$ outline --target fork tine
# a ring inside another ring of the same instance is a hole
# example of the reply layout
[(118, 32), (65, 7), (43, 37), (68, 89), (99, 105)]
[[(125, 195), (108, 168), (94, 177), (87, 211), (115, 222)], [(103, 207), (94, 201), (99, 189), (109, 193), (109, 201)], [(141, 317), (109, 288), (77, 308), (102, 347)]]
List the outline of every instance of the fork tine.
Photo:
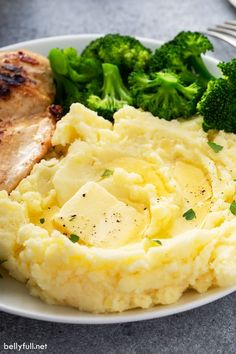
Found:
[(207, 29), (209, 30), (205, 31), (205, 34), (218, 38), (228, 43), (234, 47), (236, 47), (236, 39), (233, 39), (235, 38), (228, 36), (230, 35), (225, 35), (221, 33), (217, 32), (212, 29)]
[(223, 29), (227, 29), (232, 31), (236, 31), (236, 24), (234, 25), (226, 23), (222, 25), (216, 25), (217, 28)]
[(224, 24), (228, 24), (231, 25), (236, 26), (236, 21), (234, 20), (229, 20), (224, 22), (226, 23)]
[(231, 36), (236, 38), (236, 33), (234, 33), (230, 30), (217, 27), (213, 28), (208, 28), (208, 31), (212, 31), (224, 34), (225, 35)]

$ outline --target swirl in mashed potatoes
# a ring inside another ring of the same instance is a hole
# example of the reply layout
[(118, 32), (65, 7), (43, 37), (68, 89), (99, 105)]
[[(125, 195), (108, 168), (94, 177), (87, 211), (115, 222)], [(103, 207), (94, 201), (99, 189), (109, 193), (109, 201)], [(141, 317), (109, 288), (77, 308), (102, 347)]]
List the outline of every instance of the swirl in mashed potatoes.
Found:
[[(35, 166), (31, 174), (8, 196), (6, 192), (0, 192), (0, 259), (7, 259), (4, 266), (14, 278), (26, 283), (31, 293), (49, 303), (66, 304), (89, 312), (105, 312), (122, 311), (136, 307), (148, 308), (157, 304), (168, 304), (176, 302), (187, 289), (192, 288), (204, 293), (208, 288), (229, 286), (236, 283), (236, 217), (230, 208), (236, 194), (236, 136), (222, 132), (210, 137), (201, 129), (201, 117), (187, 121), (167, 121), (154, 117), (149, 113), (127, 106), (116, 113), (112, 124), (80, 104), (73, 104), (70, 111), (58, 124), (53, 139), (54, 150), (47, 158)], [(222, 147), (221, 151), (215, 152), (208, 143), (209, 138)]]

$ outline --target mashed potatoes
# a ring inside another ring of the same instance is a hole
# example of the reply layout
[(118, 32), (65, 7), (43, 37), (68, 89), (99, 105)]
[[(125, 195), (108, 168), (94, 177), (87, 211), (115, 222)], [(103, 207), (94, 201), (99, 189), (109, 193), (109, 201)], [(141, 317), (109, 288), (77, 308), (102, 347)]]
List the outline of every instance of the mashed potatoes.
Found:
[[(235, 198), (236, 176), (236, 135), (221, 132), (214, 136), (209, 136), (201, 130), (201, 118), (182, 122), (161, 120), (131, 107), (125, 107), (115, 114), (115, 126), (80, 104), (73, 104), (69, 113), (58, 124), (53, 139), (54, 151), (47, 158), (35, 166), (30, 176), (24, 179), (9, 197), (6, 192), (0, 192), (0, 259), (7, 259), (4, 266), (14, 278), (26, 283), (31, 293), (50, 303), (66, 304), (85, 311), (100, 312), (122, 311), (137, 307), (146, 308), (159, 304), (169, 304), (177, 301), (186, 289), (192, 288), (202, 293), (215, 286), (228, 286), (236, 282), (236, 217), (229, 208)], [(224, 148), (216, 153), (208, 144), (210, 139)]]

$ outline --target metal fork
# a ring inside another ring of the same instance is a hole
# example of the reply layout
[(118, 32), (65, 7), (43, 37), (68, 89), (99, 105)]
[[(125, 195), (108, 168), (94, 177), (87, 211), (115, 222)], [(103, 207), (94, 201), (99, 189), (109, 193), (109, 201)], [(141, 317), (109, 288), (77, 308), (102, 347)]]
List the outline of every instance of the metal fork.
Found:
[(205, 33), (212, 36), (216, 37), (227, 42), (233, 46), (236, 47), (236, 21), (233, 20), (229, 21), (224, 22), (224, 24), (220, 25), (216, 25), (216, 26), (212, 28), (208, 28), (206, 32)]

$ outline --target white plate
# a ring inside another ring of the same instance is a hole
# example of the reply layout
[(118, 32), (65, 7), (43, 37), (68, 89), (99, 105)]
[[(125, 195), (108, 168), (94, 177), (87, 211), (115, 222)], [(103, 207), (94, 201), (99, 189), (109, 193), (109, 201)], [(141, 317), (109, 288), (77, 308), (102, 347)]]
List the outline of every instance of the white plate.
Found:
[(231, 4), (232, 5), (235, 7), (236, 7), (236, 0), (228, 0)]
[[(136, 321), (151, 319), (170, 315), (185, 311), (210, 303), (231, 293), (236, 290), (236, 286), (225, 289), (213, 289), (202, 295), (195, 292), (189, 292), (185, 293), (178, 303), (166, 306), (159, 306), (146, 310), (138, 309), (124, 312), (120, 314), (106, 314), (104, 315), (85, 313), (72, 308), (62, 306), (48, 305), (42, 302), (40, 299), (30, 296), (24, 285), (9, 277), (6, 273), (1, 271), (3, 274), (3, 279), (0, 279), (0, 310), (10, 313), (26, 317), (48, 321), (84, 324), (95, 324), (116, 323)], [(2, 48), (2, 50), (24, 48), (46, 55), (52, 47), (67, 47), (71, 46), (77, 48), (80, 52), (91, 40), (96, 39), (97, 35), (72, 35), (70, 36), (53, 37), (24, 42)], [(217, 60), (209, 57), (205, 57), (206, 64), (210, 71), (215, 75), (219, 75), (219, 71), (216, 66)], [(144, 44), (153, 50), (161, 44), (159, 41), (143, 38), (139, 38)]]

